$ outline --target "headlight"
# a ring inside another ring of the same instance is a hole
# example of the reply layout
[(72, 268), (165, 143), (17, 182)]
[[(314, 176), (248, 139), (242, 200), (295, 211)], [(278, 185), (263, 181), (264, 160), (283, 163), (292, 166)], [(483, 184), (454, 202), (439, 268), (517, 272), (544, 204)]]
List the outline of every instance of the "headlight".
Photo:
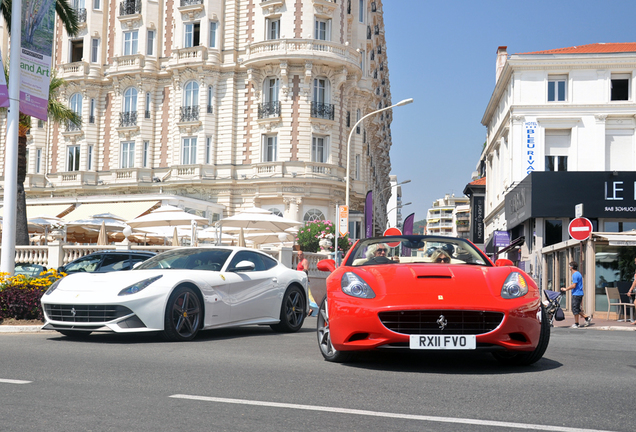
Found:
[(133, 294), (140, 292), (154, 282), (162, 277), (162, 274), (157, 276), (140, 281), (122, 290), (118, 294), (118, 296), (121, 296)]
[(60, 283), (62, 279), (59, 279), (53, 283), (45, 293), (45, 295), (49, 295), (57, 288)]
[(367, 283), (354, 273), (350, 272), (346, 272), (343, 276), (341, 280), (341, 288), (344, 293), (351, 296), (361, 298), (375, 298), (375, 293)]
[(501, 293), (502, 298), (507, 299), (512, 299), (522, 297), (528, 293), (528, 285), (525, 279), (520, 273), (516, 272), (512, 272), (507, 278), (502, 288)]

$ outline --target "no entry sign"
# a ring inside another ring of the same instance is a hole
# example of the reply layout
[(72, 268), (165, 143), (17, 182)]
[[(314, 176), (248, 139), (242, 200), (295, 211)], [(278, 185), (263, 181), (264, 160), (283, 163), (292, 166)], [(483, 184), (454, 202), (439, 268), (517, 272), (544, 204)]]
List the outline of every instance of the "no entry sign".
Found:
[(592, 223), (588, 219), (583, 217), (579, 217), (572, 220), (569, 225), (568, 230), (570, 235), (573, 239), (581, 241), (585, 240), (589, 238), (592, 232)]
[[(402, 235), (402, 233), (400, 229), (395, 227), (390, 228), (386, 229), (383, 235), (386, 236), (393, 236)], [(399, 242), (389, 242), (388, 245), (390, 247), (395, 247), (399, 245)]]

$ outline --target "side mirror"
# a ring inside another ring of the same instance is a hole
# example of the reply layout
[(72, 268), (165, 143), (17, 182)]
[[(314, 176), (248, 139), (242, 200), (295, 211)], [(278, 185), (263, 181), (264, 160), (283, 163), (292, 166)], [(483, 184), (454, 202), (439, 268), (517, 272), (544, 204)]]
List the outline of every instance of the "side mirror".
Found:
[(514, 264), (511, 260), (502, 258), (496, 260), (495, 265), (496, 267), (507, 266), (514, 266)]
[(140, 261), (136, 263), (135, 263), (132, 268), (133, 269), (135, 269), (140, 266), (143, 262), (144, 261)]
[(253, 271), (255, 268), (255, 264), (252, 262), (245, 260), (239, 262), (235, 267), (229, 270), (229, 271), (236, 272), (249, 271)]
[(323, 271), (332, 272), (334, 271), (336, 267), (335, 262), (333, 259), (326, 259), (318, 262), (317, 265), (318, 270)]
[(65, 266), (61, 266), (57, 268), (57, 271), (58, 273), (65, 272)]

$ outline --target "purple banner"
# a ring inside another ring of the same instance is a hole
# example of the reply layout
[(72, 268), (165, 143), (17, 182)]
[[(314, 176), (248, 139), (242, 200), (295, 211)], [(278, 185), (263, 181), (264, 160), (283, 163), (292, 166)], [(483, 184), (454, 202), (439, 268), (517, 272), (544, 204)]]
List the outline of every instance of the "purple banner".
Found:
[(373, 237), (373, 204), (372, 191), (368, 191), (367, 194), (365, 204), (365, 238)]
[(20, 58), (20, 112), (37, 118), (46, 121), (47, 117), (48, 100), (52, 60), (53, 38), (55, 19), (55, 0), (22, 0), (22, 24)]
[(494, 246), (497, 247), (505, 247), (510, 245), (510, 235), (508, 231), (494, 231)]
[[(412, 235), (413, 233), (414, 218), (415, 214), (411, 213), (410, 215), (405, 218), (403, 225), (403, 234), (406, 235)], [(402, 250), (402, 256), (409, 257), (411, 256), (411, 249), (409, 248), (403, 247)]]
[(4, 72), (4, 66), (2, 60), (2, 54), (0, 50), (0, 107), (9, 107), (10, 103), (7, 85), (6, 78)]

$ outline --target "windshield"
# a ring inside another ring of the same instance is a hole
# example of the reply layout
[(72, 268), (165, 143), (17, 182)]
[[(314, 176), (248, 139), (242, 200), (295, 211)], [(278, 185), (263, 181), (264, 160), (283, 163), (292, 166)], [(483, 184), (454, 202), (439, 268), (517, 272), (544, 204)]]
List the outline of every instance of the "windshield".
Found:
[(354, 249), (349, 256), (346, 265), (355, 266), (407, 263), (438, 264), (446, 265), (451, 264), (463, 264), (491, 266), (490, 262), (481, 251), (469, 242), (463, 239), (448, 237), (411, 235), (372, 238), (361, 240), (357, 243)]
[(210, 249), (188, 248), (168, 251), (155, 256), (145, 261), (135, 269), (182, 269), (199, 270), (220, 271), (223, 266), (230, 255), (232, 251), (228, 249)]

